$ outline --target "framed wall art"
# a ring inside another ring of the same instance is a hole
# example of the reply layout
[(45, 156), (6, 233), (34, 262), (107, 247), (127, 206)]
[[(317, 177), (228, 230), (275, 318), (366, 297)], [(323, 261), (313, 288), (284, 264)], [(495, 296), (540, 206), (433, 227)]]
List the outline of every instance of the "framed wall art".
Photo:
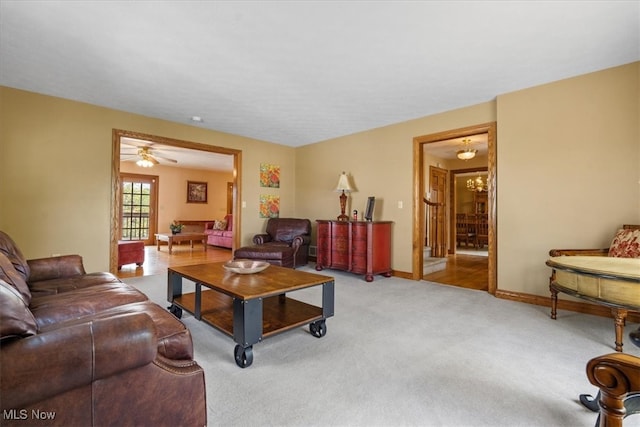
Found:
[(207, 182), (187, 181), (187, 203), (207, 203)]
[(259, 218), (279, 218), (279, 213), (280, 197), (273, 195), (260, 195), (260, 203)]
[(264, 163), (260, 163), (260, 187), (280, 188), (280, 166)]

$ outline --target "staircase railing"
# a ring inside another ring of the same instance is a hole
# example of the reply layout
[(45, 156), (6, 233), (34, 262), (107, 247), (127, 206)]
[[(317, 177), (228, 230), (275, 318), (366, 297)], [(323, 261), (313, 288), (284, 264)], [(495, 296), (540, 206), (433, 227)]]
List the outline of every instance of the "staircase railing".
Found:
[[(444, 234), (444, 230), (440, 230), (438, 218), (439, 218), (439, 210), (443, 205), (443, 203), (433, 202), (423, 197), (423, 201), (426, 205), (425, 226), (425, 244), (431, 247), (431, 253), (432, 257), (445, 257), (446, 255)], [(434, 219), (433, 223), (434, 225), (433, 230), (430, 230), (430, 219)]]

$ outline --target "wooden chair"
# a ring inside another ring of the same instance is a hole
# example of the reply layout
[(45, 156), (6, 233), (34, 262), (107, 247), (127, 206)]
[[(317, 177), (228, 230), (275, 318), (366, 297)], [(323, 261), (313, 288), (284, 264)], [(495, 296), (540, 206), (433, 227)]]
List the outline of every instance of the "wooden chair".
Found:
[(456, 237), (457, 245), (460, 246), (463, 241), (467, 247), (475, 242), (475, 233), (471, 227), (469, 223), (467, 214), (461, 213), (456, 214)]
[(594, 358), (588, 362), (586, 370), (589, 381), (600, 389), (597, 397), (588, 404), (583, 401), (584, 395), (580, 395), (580, 399), (589, 409), (600, 412), (595, 427), (622, 427), (624, 418), (630, 415), (640, 413), (640, 358), (627, 354), (615, 353)]
[(488, 214), (477, 214), (476, 217), (476, 247), (483, 248), (486, 244), (488, 247), (489, 239)]

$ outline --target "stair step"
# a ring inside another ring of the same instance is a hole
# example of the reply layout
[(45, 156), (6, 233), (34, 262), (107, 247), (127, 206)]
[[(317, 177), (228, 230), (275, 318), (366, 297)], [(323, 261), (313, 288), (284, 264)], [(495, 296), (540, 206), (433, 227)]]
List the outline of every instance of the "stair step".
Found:
[(446, 269), (447, 259), (445, 258), (424, 258), (423, 267), (423, 274), (428, 274)]

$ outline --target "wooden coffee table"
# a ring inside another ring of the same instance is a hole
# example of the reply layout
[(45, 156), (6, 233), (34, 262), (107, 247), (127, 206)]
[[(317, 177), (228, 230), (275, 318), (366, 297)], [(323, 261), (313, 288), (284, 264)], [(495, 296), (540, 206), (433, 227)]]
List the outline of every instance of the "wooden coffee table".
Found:
[(194, 246), (193, 243), (195, 239), (195, 241), (202, 241), (204, 247), (204, 251), (208, 250), (206, 242), (207, 236), (203, 233), (188, 232), (186, 233), (180, 233), (176, 234), (168, 233), (159, 233), (155, 234), (155, 236), (158, 252), (160, 249), (160, 242), (163, 241), (168, 243), (168, 250), (170, 255), (172, 252), (172, 246), (174, 242), (190, 241), (192, 250)]
[[(334, 281), (332, 277), (271, 265), (261, 272), (253, 274), (237, 274), (226, 271), (221, 262), (168, 268), (168, 301), (172, 303), (169, 309), (179, 319), (182, 315), (182, 310), (186, 310), (196, 318), (214, 327), (234, 339), (237, 344), (234, 351), (235, 363), (242, 368), (250, 366), (253, 360), (252, 346), (266, 338), (309, 323), (310, 333), (319, 339), (326, 334), (326, 319), (334, 315)], [(289, 297), (285, 293), (316, 286), (322, 286), (322, 307), (315, 306)], [(183, 278), (195, 282), (195, 292), (182, 294)], [(202, 290), (203, 286), (209, 290)]]

